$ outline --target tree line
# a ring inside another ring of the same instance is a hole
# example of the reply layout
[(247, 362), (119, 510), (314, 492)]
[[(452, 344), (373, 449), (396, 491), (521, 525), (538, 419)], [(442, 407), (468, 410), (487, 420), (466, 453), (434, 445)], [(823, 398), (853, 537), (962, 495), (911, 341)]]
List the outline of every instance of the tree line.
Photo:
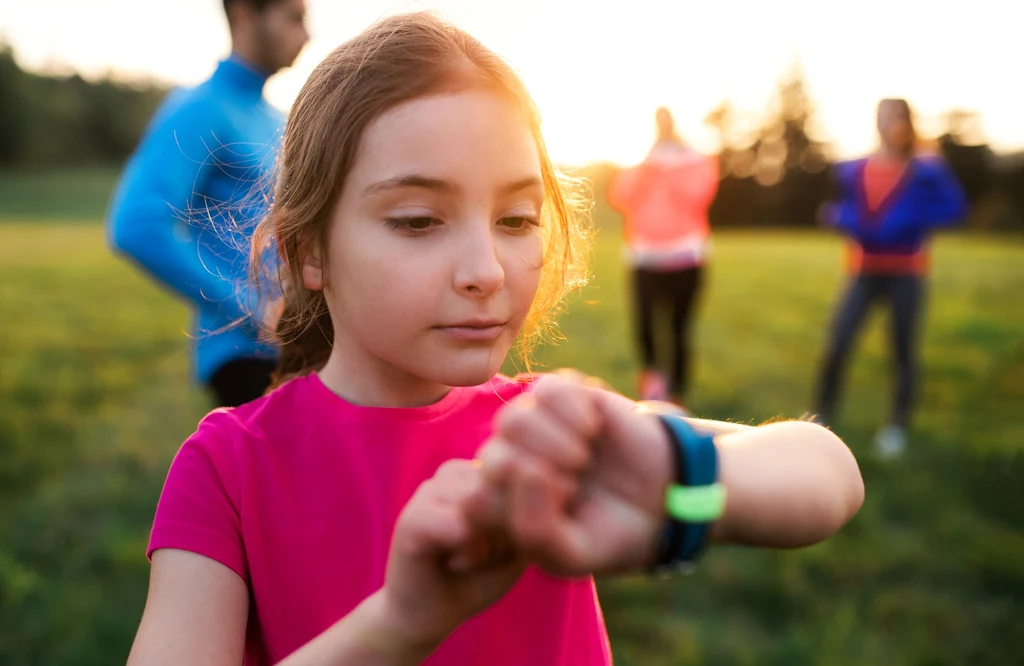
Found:
[[(0, 46), (0, 165), (0, 169), (46, 169), (121, 164), (130, 154), (168, 88), (152, 83), (132, 84), (106, 79), (89, 81), (76, 74), (60, 76), (38, 74), (21, 69), (9, 47)], [(743, 123), (731, 105), (724, 101), (705, 118), (719, 135), (722, 182), (709, 216), (715, 227), (740, 226), (771, 227), (814, 226), (816, 213), (828, 190), (832, 157), (828, 143), (815, 134), (815, 109), (798, 68), (783, 76), (768, 103), (766, 115), (754, 125)], [(988, 229), (1024, 229), (1024, 153), (998, 156), (986, 144), (971, 140), (970, 124), (977, 119), (970, 113), (953, 111), (948, 114), (946, 131), (933, 144), (951, 164), (972, 203), (972, 226)], [(599, 198), (615, 167), (599, 163), (580, 170), (591, 181)]]
[(119, 164), (127, 158), (139, 140), (151, 115), (168, 90), (155, 84), (128, 84), (106, 79), (89, 81), (76, 74), (65, 76), (42, 75), (23, 70), (17, 62), (11, 49), (0, 44), (0, 169), (40, 169)]

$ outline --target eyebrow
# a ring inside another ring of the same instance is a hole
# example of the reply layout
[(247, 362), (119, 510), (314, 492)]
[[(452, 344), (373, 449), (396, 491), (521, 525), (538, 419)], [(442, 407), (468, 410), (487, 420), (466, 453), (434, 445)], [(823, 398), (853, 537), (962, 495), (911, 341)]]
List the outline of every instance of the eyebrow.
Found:
[[(459, 192), (459, 187), (450, 181), (418, 175), (407, 175), (381, 181), (370, 185), (365, 189), (365, 194), (377, 194), (395, 189), (412, 188), (425, 189), (442, 194), (455, 194)], [(532, 175), (506, 184), (499, 188), (500, 195), (509, 195), (533, 187), (543, 187), (543, 180), (538, 176)]]

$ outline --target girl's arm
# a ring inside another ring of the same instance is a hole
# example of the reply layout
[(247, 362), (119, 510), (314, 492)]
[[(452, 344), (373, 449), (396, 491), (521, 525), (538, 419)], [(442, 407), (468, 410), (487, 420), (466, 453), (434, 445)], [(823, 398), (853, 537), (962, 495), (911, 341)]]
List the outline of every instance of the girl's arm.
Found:
[(830, 537), (855, 515), (863, 502), (864, 486), (856, 460), (846, 445), (828, 429), (810, 422), (788, 421), (717, 435), (715, 441), (719, 454), (720, 479), (727, 489), (725, 512), (712, 531), (712, 538), (719, 542), (778, 548), (792, 548), (810, 545)]
[[(784, 548), (808, 545), (828, 537), (851, 518), (861, 506), (864, 492), (858, 466), (852, 454), (839, 438), (822, 426), (804, 421), (786, 421), (755, 427), (742, 424), (682, 417), (700, 433), (714, 434), (719, 456), (720, 479), (728, 493), (725, 513), (712, 532), (712, 538), (720, 542)], [(652, 402), (638, 403), (638, 412), (679, 413), (674, 405)]]
[[(479, 452), (482, 468), (495, 492), (492, 498), (481, 497), (473, 518), (485, 525), (505, 525), (517, 546), (553, 574), (568, 575), (629, 572), (650, 565), (665, 518), (667, 489), (676, 482), (672, 446), (662, 422), (632, 401), (609, 391), (594, 389), (555, 376), (542, 378), (526, 400), (513, 400), (497, 418), (495, 435)], [(716, 542), (779, 548), (804, 547), (830, 537), (855, 515), (863, 500), (864, 489), (857, 463), (848, 448), (829, 430), (811, 422), (791, 421), (752, 427), (697, 421), (698, 426), (722, 431), (715, 436), (720, 481), (726, 488), (726, 504), (710, 535)]]
[[(807, 546), (828, 538), (853, 517), (863, 503), (864, 489), (858, 464), (847, 446), (827, 428), (814, 423), (802, 421), (783, 421), (755, 427), (741, 424), (684, 417), (698, 431), (714, 435), (719, 457), (720, 480), (728, 492), (725, 512), (716, 524), (711, 535), (716, 542), (779, 548), (789, 548)], [(667, 449), (667, 441), (662, 432), (658, 429), (651, 428), (651, 437), (658, 442), (652, 446)], [(656, 480), (664, 488), (672, 479), (665, 476)], [(671, 459), (665, 454), (663, 464), (671, 471)]]
[[(249, 593), (246, 583), (231, 569), (207, 557), (183, 550), (161, 549), (153, 553), (149, 592), (141, 623), (128, 660), (128, 666), (156, 666), (186, 664), (198, 666), (232, 666), (242, 663), (249, 608)], [(280, 663), (284, 666), (325, 665), (329, 664), (399, 666), (420, 663), (435, 646), (427, 645), (416, 648), (411, 640), (402, 640), (405, 635), (385, 602), (383, 594), (379, 592), (367, 599), (352, 612), (305, 646)]]
[(247, 585), (237, 574), (223, 564), (191, 552), (173, 549), (162, 549), (153, 553), (148, 595), (140, 626), (128, 659), (128, 666), (157, 666), (176, 664), (217, 665), (238, 664), (242, 662), (249, 605)]
[[(696, 418), (688, 415), (685, 411), (672, 403), (653, 400), (644, 400), (636, 403), (635, 411), (639, 413), (674, 414), (680, 416), (699, 432), (716, 435), (747, 430), (754, 426), (731, 422), (727, 422)], [(610, 391), (609, 387), (603, 387)]]
[[(794, 548), (816, 543), (834, 534), (854, 516), (864, 499), (864, 487), (857, 461), (842, 440), (827, 428), (807, 421), (784, 421), (757, 426), (684, 417), (697, 431), (715, 434), (715, 445), (719, 453), (719, 476), (727, 491), (725, 511), (712, 532), (712, 538), (719, 542), (778, 548)], [(652, 429), (652, 439), (665, 441), (652, 446), (665, 447), (669, 442)], [(646, 408), (638, 411), (671, 412), (671, 405), (668, 409)], [(657, 481), (669, 484), (670, 478)]]
[[(283, 666), (405, 666), (421, 663), (465, 620), (497, 601), (521, 576), (527, 563), (513, 556), (497, 535), (473, 529), (462, 504), (485, 484), (479, 466), (468, 460), (449, 460), (440, 466), (433, 477), (422, 483), (399, 515), (392, 537), (384, 586), (341, 619), (282, 661)], [(150, 592), (140, 628), (129, 659), (129, 666), (155, 666), (185, 664), (200, 666), (235, 666), (242, 662), (249, 609), (249, 585), (229, 567), (204, 556), (181, 549), (163, 548), (153, 551)]]
[(956, 226), (965, 222), (969, 211), (969, 206), (963, 189), (956, 176), (941, 157), (934, 157), (929, 160), (929, 170), (927, 184), (929, 191), (929, 205), (927, 213), (928, 219), (923, 222), (930, 228), (940, 228)]

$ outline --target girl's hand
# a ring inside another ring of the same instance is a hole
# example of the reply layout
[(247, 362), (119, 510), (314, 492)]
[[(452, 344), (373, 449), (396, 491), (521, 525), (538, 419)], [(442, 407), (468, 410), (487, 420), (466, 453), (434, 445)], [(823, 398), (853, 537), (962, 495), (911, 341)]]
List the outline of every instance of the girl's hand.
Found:
[(395, 638), (422, 652), (430, 652), (465, 620), (491, 605), (510, 589), (524, 571), (525, 563), (514, 556), (508, 540), (500, 532), (484, 530), (471, 524), (465, 512), (466, 499), (476, 494), (483, 484), (482, 471), (478, 463), (466, 460), (450, 460), (443, 464), (434, 476), (419, 487), (398, 518), (390, 550), (382, 599), (389, 626), (397, 628)]
[[(613, 573), (637, 569), (653, 562), (657, 535), (663, 525), (665, 493), (675, 474), (669, 437), (655, 415), (638, 413), (634, 401), (591, 385), (591, 381), (565, 376), (542, 378), (534, 391), (511, 402), (498, 416), (495, 436), (485, 444), (479, 455), (490, 492), (478, 491), (470, 506), (471, 516), (480, 525), (505, 528), (520, 552), (554, 574)], [(847, 446), (829, 430), (810, 422), (788, 421), (752, 428), (714, 422), (720, 482), (729, 490), (723, 514), (709, 534), (715, 542), (777, 548), (804, 547), (829, 538), (857, 513), (865, 494), (858, 464)]]
[(470, 511), (478, 524), (507, 529), (521, 553), (555, 575), (617, 572), (641, 567), (653, 559), (657, 533), (662, 525), (665, 491), (673, 473), (668, 438), (655, 416), (636, 414), (634, 402), (597, 387), (589, 380), (566, 374), (541, 378), (533, 391), (514, 400), (498, 415), (495, 436), (484, 445), (479, 455), (491, 491), (478, 491)]

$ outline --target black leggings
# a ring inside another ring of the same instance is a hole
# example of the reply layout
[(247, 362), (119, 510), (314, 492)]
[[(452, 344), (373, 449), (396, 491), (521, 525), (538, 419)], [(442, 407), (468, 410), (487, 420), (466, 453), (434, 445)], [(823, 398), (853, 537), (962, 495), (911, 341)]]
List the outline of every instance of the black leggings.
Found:
[(925, 287), (922, 277), (907, 275), (859, 275), (852, 279), (833, 320), (830, 340), (820, 378), (816, 411), (828, 424), (832, 421), (848, 356), (872, 305), (879, 300), (887, 301), (891, 307), (891, 336), (897, 374), (897, 381), (891, 411), (891, 423), (904, 428), (909, 425), (911, 407), (916, 396), (918, 376), (917, 343), (923, 307)]
[(703, 267), (698, 266), (675, 271), (660, 272), (642, 268), (635, 269), (633, 275), (636, 330), (644, 368), (649, 369), (657, 368), (655, 348), (655, 310), (667, 306), (670, 318), (672, 355), (668, 375), (670, 395), (684, 396), (689, 384), (691, 364), (691, 322), (703, 279)]
[(276, 362), (267, 359), (251, 358), (243, 358), (229, 361), (218, 369), (210, 381), (209, 386), (214, 395), (219, 407), (235, 407), (256, 399), (262, 396), (270, 384), (272, 373), (276, 366)]

